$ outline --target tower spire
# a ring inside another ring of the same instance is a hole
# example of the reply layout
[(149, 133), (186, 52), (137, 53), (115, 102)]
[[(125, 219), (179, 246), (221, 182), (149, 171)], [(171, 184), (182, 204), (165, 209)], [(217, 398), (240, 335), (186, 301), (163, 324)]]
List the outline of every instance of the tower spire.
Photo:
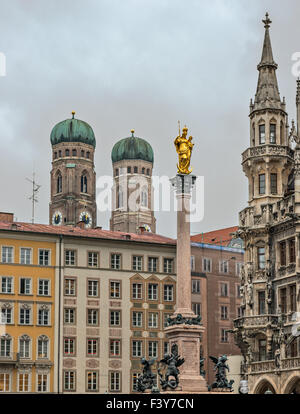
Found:
[(278, 66), (274, 61), (269, 30), (270, 26), (272, 22), (269, 17), (268, 13), (266, 13), (265, 19), (261, 20), (264, 24), (265, 29), (265, 33), (262, 52), (261, 60), (257, 67), (259, 75), (253, 110), (256, 110), (268, 108), (283, 109), (283, 106), (280, 97), (277, 80), (276, 74), (276, 70)]

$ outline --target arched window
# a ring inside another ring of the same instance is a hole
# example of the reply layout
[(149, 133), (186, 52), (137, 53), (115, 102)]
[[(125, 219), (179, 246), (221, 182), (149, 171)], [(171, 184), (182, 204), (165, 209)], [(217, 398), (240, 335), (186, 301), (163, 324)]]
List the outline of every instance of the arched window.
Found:
[(66, 149), (65, 152), (65, 156), (69, 156), (70, 154), (70, 153), (69, 149)]
[(72, 156), (77, 156), (77, 150), (76, 149), (72, 149)]
[(37, 348), (38, 359), (44, 358), (48, 358), (49, 342), (49, 340), (47, 336), (45, 335), (41, 335), (38, 339), (38, 350)]
[(121, 190), (118, 186), (117, 193), (117, 208), (122, 208), (123, 206), (124, 200), (123, 193), (122, 188)]
[(58, 155), (59, 153), (59, 157), (62, 157), (62, 151), (60, 149)]
[(142, 170), (142, 174), (145, 174), (145, 168), (143, 166)]
[(142, 207), (148, 207), (148, 194), (146, 190), (144, 188), (141, 192), (141, 203)]
[(81, 157), (84, 157), (84, 150), (81, 150)]
[(146, 172), (146, 173), (149, 177), (150, 173), (150, 169), (148, 168)]
[(90, 152), (88, 150), (86, 153), (86, 158), (88, 158), (89, 160), (90, 156)]
[(61, 193), (62, 191), (62, 177), (60, 173), (59, 174), (57, 177), (57, 193)]
[(9, 357), (11, 356), (12, 348), (12, 340), (10, 335), (9, 334), (5, 334), (1, 336), (0, 341), (0, 356), (3, 357)]
[(31, 341), (29, 336), (28, 335), (24, 335), (19, 338), (19, 352), (20, 358), (30, 358), (30, 343)]
[(115, 170), (115, 176), (119, 176), (119, 170), (117, 167)]
[(82, 175), (81, 178), (81, 192), (83, 193), (87, 193), (87, 177), (86, 175)]
[(57, 151), (55, 151), (54, 154), (54, 159), (58, 158), (57, 157)]

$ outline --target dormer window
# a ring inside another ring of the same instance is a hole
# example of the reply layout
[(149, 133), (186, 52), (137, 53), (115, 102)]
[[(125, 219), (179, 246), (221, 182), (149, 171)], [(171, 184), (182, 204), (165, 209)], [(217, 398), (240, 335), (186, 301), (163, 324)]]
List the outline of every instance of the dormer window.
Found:
[(276, 142), (276, 124), (270, 124), (270, 142), (271, 144), (275, 144)]
[(263, 124), (261, 125), (259, 125), (259, 143), (260, 145), (265, 144), (265, 125)]

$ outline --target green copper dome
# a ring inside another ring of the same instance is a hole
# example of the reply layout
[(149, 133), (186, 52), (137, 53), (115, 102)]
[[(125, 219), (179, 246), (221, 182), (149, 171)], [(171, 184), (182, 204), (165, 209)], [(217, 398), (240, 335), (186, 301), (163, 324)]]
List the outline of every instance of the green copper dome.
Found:
[(118, 161), (125, 160), (135, 160), (139, 159), (153, 163), (154, 159), (153, 149), (149, 143), (145, 140), (141, 138), (134, 136), (134, 132), (132, 129), (132, 136), (122, 139), (115, 144), (112, 150), (111, 157), (113, 163)]
[(63, 142), (82, 142), (93, 146), (94, 148), (96, 145), (96, 141), (95, 136), (93, 130), (89, 124), (81, 120), (74, 118), (74, 111), (72, 119), (67, 119), (56, 124), (52, 130), (50, 136), (51, 144), (54, 145)]

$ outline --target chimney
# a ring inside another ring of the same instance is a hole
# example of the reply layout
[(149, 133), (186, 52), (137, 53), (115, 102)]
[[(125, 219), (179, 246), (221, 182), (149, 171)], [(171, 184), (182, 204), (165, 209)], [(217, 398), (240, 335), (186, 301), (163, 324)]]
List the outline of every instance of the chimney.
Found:
[(0, 212), (0, 222), (11, 223), (13, 223), (14, 219), (14, 215), (15, 214), (11, 213)]

